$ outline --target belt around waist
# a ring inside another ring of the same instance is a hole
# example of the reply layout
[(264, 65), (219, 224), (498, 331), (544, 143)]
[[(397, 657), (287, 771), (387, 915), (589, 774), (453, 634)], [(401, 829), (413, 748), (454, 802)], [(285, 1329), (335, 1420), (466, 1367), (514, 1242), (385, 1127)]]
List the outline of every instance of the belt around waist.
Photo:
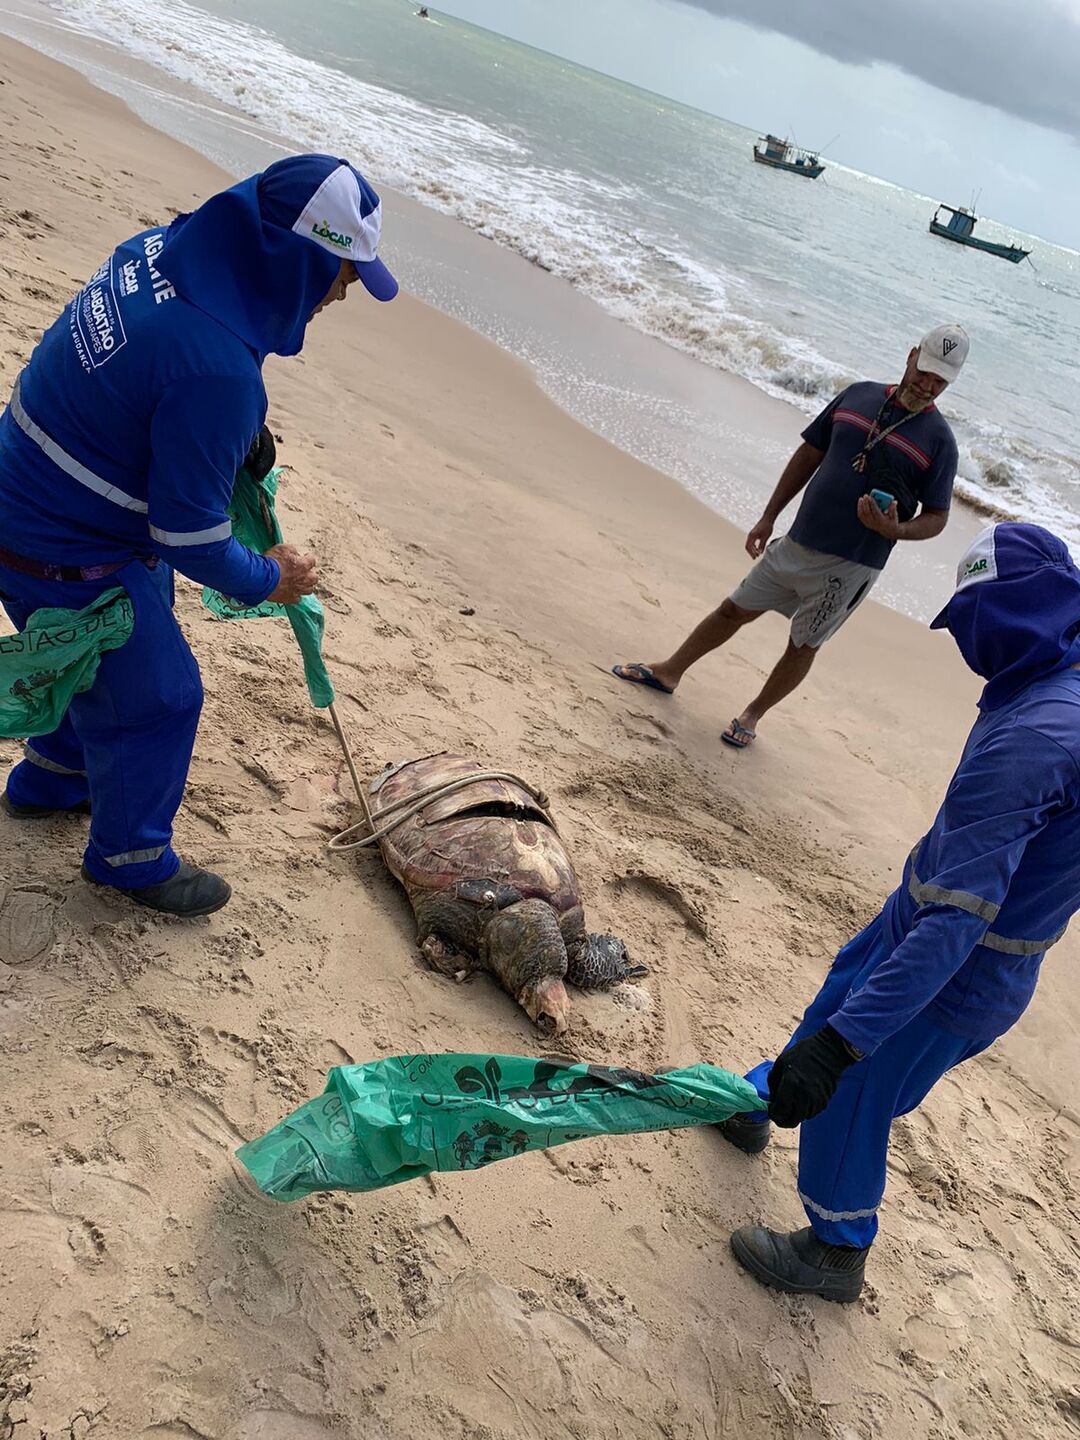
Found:
[(19, 555), (0, 546), (0, 564), (14, 571), (34, 578), (66, 582), (95, 581), (113, 574), (127, 564), (127, 560), (104, 564), (85, 566), (76, 566), (40, 561)]

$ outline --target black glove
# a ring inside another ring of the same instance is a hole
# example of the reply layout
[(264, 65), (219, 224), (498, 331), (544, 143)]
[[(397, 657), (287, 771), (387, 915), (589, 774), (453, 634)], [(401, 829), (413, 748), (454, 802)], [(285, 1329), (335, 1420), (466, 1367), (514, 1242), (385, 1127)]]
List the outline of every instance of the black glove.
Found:
[(769, 1075), (769, 1116), (781, 1128), (792, 1128), (819, 1115), (831, 1100), (843, 1072), (860, 1058), (834, 1029), (827, 1024), (822, 1030), (790, 1046), (775, 1061)]
[(253, 440), (242, 466), (256, 483), (261, 482), (274, 466), (276, 462), (276, 445), (269, 427), (264, 424)]

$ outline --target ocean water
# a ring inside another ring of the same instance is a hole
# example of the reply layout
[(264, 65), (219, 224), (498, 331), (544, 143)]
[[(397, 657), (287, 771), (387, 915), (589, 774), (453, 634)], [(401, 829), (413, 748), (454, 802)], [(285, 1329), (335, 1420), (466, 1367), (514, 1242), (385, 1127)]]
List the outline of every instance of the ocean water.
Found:
[[(960, 320), (973, 337), (969, 365), (943, 403), (961, 442), (959, 493), (986, 512), (1049, 523), (1080, 551), (1080, 427), (1075, 416), (1073, 371), (1080, 348), (1080, 254), (984, 221), (978, 233), (1031, 246), (1033, 260), (1017, 266), (933, 239), (926, 228), (937, 198), (959, 204), (970, 197), (919, 195), (832, 162), (818, 182), (776, 173), (751, 163), (752, 131), (439, 14), (421, 21), (409, 0), (170, 0), (16, 0), (0, 17), (0, 27), (75, 63), (155, 120), (240, 174), (249, 132), (293, 148), (325, 149), (354, 157), (375, 184), (407, 195), (565, 280), (611, 317), (709, 366), (731, 371), (810, 415), (852, 378), (894, 379), (914, 338), (941, 320)], [(412, 289), (457, 311), (532, 361), (544, 386), (577, 417), (674, 474), (721, 509), (734, 510), (708, 479), (717, 467), (706, 415), (681, 415), (659, 452), (648, 427), (624, 423), (635, 401), (590, 365), (590, 373), (462, 298), (445, 295), (419, 264), (403, 276)], [(387, 216), (385, 253), (393, 259), (393, 222)], [(216, 129), (205, 122), (214, 114), (231, 120)]]

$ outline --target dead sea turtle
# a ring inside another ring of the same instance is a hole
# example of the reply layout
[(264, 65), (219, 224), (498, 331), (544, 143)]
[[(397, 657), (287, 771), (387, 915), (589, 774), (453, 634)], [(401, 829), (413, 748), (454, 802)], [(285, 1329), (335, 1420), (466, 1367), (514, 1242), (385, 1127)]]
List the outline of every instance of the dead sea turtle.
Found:
[(644, 966), (631, 966), (624, 943), (612, 935), (587, 933), (576, 875), (547, 809), (547, 801), (515, 777), (487, 770), (473, 758), (441, 753), (389, 767), (370, 784), (371, 810), (385, 864), (406, 890), (416, 918), (420, 948), (433, 968), (459, 979), (479, 968), (492, 972), (543, 1031), (559, 1034), (565, 1030), (570, 1006), (563, 979), (583, 989), (598, 989), (647, 973)]

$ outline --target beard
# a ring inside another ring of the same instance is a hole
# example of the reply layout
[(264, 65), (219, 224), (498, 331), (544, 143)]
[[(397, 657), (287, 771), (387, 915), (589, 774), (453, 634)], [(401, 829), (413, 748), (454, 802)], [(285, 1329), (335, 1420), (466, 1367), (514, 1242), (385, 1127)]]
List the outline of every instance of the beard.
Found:
[(920, 411), (928, 406), (931, 402), (922, 395), (912, 386), (901, 382), (894, 395), (894, 399), (903, 409), (914, 412)]

